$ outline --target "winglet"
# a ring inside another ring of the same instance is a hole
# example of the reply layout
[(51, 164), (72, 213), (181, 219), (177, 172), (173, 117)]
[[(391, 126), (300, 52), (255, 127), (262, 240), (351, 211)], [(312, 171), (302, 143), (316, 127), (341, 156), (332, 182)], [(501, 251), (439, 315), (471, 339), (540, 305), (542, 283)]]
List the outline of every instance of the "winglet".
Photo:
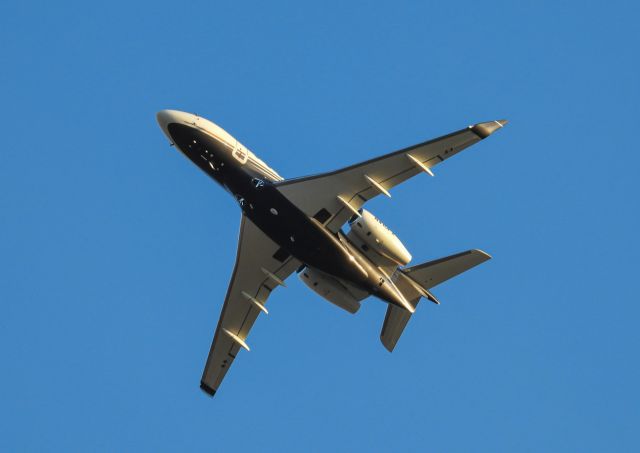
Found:
[(508, 121), (504, 119), (502, 120), (498, 120), (476, 124), (468, 127), (477, 135), (482, 139), (486, 138), (500, 128), (504, 127), (508, 122)]

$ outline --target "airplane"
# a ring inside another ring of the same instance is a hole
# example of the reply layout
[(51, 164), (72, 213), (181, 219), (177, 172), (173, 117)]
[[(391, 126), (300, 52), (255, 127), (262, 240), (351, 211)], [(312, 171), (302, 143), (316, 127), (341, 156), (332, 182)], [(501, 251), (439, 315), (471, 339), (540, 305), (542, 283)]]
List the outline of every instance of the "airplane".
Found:
[(373, 296), (388, 304), (380, 336), (383, 346), (391, 353), (422, 297), (439, 305), (431, 288), (491, 258), (483, 251), (475, 249), (420, 264), (407, 267), (412, 257), (397, 236), (362, 205), (378, 195), (390, 196), (393, 187), (420, 173), (433, 176), (433, 167), (502, 128), (508, 121), (502, 120), (479, 123), (440, 137), (338, 170), (306, 177), (284, 179), (230, 134), (214, 123), (195, 114), (172, 110), (163, 110), (157, 113), (157, 121), (170, 143), (234, 197), (242, 212), (235, 265), (200, 384), (202, 390), (213, 397), (241, 348), (250, 351), (247, 341), (250, 330), (260, 313), (269, 314), (265, 303), (271, 292), (295, 272), (308, 287), (323, 298), (352, 314), (357, 312), (365, 298)]

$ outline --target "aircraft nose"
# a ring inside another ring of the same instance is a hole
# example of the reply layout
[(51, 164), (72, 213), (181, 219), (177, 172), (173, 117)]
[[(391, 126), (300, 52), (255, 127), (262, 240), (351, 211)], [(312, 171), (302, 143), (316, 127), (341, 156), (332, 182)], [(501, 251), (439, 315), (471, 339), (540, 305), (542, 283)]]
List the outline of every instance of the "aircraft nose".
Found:
[(156, 117), (158, 123), (160, 127), (168, 138), (173, 142), (172, 138), (168, 129), (168, 126), (173, 123), (180, 123), (180, 114), (183, 113), (173, 110), (169, 110), (165, 109), (157, 112)]
[(175, 118), (174, 111), (170, 110), (162, 110), (158, 112), (157, 111), (156, 117), (157, 121), (161, 128), (165, 129), (170, 123), (175, 122)]

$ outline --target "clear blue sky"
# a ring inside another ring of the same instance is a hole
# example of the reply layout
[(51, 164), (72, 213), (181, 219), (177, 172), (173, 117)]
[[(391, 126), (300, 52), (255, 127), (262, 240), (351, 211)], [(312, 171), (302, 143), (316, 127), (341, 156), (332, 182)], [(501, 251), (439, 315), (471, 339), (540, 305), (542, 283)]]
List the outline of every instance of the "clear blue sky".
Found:
[[(0, 5), (0, 356), (0, 451), (57, 451), (636, 451), (640, 450), (638, 244), (638, 167), (639, 68), (638, 7), (634, 2), (325, 2), (5, 2)], [(482, 121), (507, 117), (511, 123), (496, 135), (439, 166), (435, 178), (417, 177), (369, 206), (405, 243), (417, 263), (471, 248), (486, 249), (495, 259), (435, 290), (443, 305), (421, 304), (393, 355), (384, 350), (378, 337), (386, 306), (371, 298), (354, 317), (321, 300), (295, 279), (269, 299), (270, 316), (260, 318), (250, 336), (251, 353), (242, 352), (213, 400), (197, 387), (234, 262), (240, 212), (232, 199), (170, 146), (155, 122), (155, 112), (166, 107), (196, 112), (223, 126), (286, 178), (335, 169)]]

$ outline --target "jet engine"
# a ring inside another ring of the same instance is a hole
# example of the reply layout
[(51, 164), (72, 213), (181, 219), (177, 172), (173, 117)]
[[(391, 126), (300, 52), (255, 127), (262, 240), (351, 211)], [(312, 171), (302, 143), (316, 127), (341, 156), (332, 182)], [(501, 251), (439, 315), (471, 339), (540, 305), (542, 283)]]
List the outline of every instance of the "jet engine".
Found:
[(360, 246), (366, 253), (370, 247), (379, 254), (399, 265), (405, 265), (409, 263), (412, 258), (410, 254), (402, 243), (393, 232), (389, 229), (378, 219), (368, 211), (363, 209), (359, 211), (362, 217), (356, 217), (350, 221), (350, 231), (349, 236), (354, 235), (364, 244)]
[(346, 287), (335, 278), (324, 273), (314, 268), (306, 267), (303, 271), (298, 274), (299, 278), (312, 290), (325, 299), (339, 307), (351, 313), (357, 312), (360, 307), (360, 303), (349, 291)]

